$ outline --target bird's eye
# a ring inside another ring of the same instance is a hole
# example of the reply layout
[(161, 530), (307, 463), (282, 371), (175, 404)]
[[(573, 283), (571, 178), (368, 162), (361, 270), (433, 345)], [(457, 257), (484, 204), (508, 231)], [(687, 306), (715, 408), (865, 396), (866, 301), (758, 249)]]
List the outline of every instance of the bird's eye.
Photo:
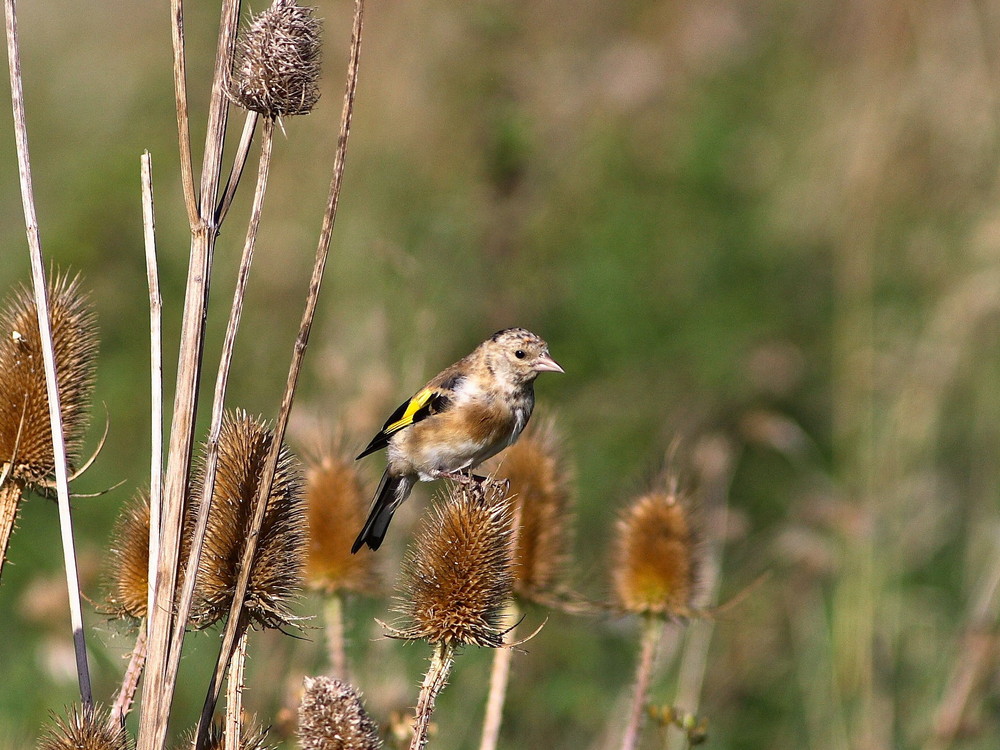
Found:
[(520, 349), (519, 349), (514, 352), (515, 357), (519, 359), (524, 359), (526, 355), (525, 351)]

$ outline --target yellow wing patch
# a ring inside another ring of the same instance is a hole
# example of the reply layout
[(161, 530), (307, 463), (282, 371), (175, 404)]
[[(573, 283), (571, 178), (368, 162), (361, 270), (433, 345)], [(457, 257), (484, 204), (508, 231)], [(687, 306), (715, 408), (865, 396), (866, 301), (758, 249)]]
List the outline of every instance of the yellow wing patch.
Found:
[(429, 388), (425, 388), (414, 395), (408, 403), (401, 417), (384, 427), (383, 433), (390, 434), (412, 424), (416, 413), (427, 404), (433, 395), (434, 391)]

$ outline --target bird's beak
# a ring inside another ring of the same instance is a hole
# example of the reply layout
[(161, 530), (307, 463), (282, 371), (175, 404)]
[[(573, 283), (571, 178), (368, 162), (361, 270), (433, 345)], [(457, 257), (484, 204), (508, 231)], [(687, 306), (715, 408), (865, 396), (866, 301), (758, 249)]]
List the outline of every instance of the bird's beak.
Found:
[(538, 372), (548, 371), (553, 372), (563, 373), (565, 372), (561, 366), (548, 354), (544, 354), (538, 358), (532, 369)]

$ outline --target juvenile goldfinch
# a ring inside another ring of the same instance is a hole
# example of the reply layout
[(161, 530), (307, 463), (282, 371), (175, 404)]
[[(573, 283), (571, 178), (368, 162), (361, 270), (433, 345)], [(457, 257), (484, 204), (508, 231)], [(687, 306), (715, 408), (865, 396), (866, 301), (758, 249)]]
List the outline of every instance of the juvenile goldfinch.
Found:
[(471, 478), (459, 473), (469, 471), (516, 441), (527, 423), (534, 405), (533, 382), (540, 372), (565, 372), (550, 355), (546, 341), (522, 328), (510, 328), (496, 332), (468, 355), (440, 373), (394, 411), (357, 459), (387, 447), (388, 462), (374, 498), (370, 514), (351, 550), (353, 554), (366, 544), (373, 550), (379, 549), (395, 510), (408, 496), (417, 481), (430, 481), (445, 477), (468, 482)]

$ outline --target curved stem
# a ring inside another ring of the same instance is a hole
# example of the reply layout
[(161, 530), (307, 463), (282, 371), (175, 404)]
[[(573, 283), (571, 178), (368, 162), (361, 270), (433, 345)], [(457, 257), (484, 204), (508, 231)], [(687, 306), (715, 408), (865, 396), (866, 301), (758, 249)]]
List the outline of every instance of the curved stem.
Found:
[(633, 700), (628, 723), (621, 747), (622, 750), (635, 750), (638, 744), (648, 690), (651, 680), (655, 658), (656, 650), (662, 635), (664, 624), (663, 620), (653, 615), (645, 616), (639, 660), (636, 671)]
[[(496, 648), (494, 652), (494, 657), (491, 671), (489, 692), (485, 714), (480, 746), (480, 750), (495, 750), (498, 742), (510, 672), (510, 667), (514, 648)], [(508, 622), (517, 622), (519, 615), (519, 608), (515, 602), (511, 602), (508, 609)], [(509, 641), (515, 641), (515, 627), (509, 631)]]
[(414, 733), (409, 750), (422, 750), (427, 742), (427, 735), (431, 717), (435, 707), (437, 696), (446, 684), (454, 661), (454, 647), (444, 643), (433, 644), (433, 651), (430, 665), (423, 681), (416, 711)]

